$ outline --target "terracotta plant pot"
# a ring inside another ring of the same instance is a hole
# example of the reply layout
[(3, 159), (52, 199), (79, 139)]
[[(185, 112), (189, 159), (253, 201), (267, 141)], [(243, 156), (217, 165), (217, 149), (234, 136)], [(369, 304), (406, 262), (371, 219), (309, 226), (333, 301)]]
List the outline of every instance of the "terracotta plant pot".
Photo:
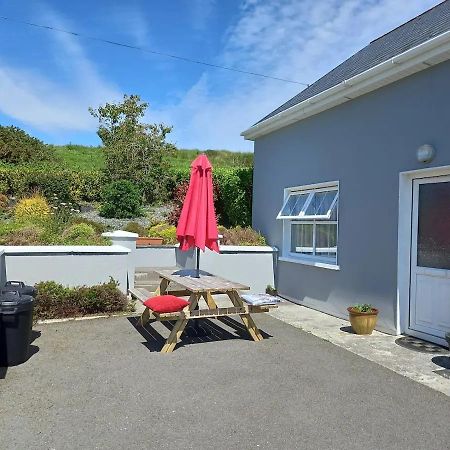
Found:
[(359, 312), (355, 310), (351, 306), (347, 308), (349, 315), (349, 319), (353, 330), (356, 334), (361, 335), (368, 335), (372, 334), (377, 322), (378, 313), (378, 309), (373, 308), (371, 312)]
[(163, 238), (155, 237), (138, 237), (136, 243), (137, 246), (142, 245), (140, 246), (147, 245), (162, 245), (163, 243)]

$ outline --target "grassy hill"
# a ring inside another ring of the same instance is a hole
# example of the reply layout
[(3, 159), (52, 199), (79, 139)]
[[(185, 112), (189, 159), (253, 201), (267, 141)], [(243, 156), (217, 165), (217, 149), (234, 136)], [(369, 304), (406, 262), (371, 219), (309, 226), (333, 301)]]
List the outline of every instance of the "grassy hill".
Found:
[[(85, 146), (69, 144), (64, 146), (53, 146), (56, 154), (65, 167), (73, 169), (86, 171), (93, 170), (102, 169), (104, 164), (104, 158), (100, 147)], [(206, 150), (205, 152), (214, 167), (248, 167), (253, 165), (253, 153), (245, 153), (233, 152), (226, 150)], [(189, 167), (190, 162), (198, 155), (203, 152), (199, 150), (182, 150), (176, 150), (175, 155), (168, 157), (171, 166), (178, 168)]]

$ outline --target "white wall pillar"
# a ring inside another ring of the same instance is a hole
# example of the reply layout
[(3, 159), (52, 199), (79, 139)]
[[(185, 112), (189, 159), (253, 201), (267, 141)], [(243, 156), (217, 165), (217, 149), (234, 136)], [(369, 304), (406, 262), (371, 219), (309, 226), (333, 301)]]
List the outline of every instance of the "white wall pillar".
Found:
[(130, 249), (130, 253), (128, 255), (128, 264), (127, 268), (128, 280), (128, 288), (130, 289), (134, 288), (135, 270), (135, 264), (136, 242), (139, 234), (120, 230), (112, 232), (108, 232), (102, 233), (102, 236), (111, 239), (113, 245), (119, 245)]

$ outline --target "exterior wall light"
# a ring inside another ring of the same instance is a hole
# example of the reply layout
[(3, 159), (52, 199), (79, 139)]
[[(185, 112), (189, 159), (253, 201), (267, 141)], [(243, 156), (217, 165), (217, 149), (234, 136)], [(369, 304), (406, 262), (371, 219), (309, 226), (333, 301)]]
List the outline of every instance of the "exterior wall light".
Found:
[(426, 163), (430, 162), (434, 159), (436, 151), (435, 150), (433, 146), (429, 144), (425, 144), (420, 146), (417, 150), (417, 160), (422, 163)]

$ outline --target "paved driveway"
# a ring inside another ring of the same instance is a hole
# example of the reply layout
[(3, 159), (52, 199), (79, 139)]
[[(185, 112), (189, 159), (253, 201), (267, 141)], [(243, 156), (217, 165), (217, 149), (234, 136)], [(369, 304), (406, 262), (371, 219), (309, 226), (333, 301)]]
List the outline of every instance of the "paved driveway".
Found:
[(270, 337), (259, 344), (237, 337), (232, 324), (215, 340), (219, 332), (215, 327), (207, 342), (186, 344), (167, 356), (153, 351), (161, 344), (148, 334), (145, 339), (126, 318), (101, 319), (38, 326), (34, 344), (35, 353), (27, 363), (0, 373), (0, 449), (273, 449), (444, 449), (450, 446), (450, 400), (445, 396), (309, 334), (269, 317), (259, 316), (256, 321)]

